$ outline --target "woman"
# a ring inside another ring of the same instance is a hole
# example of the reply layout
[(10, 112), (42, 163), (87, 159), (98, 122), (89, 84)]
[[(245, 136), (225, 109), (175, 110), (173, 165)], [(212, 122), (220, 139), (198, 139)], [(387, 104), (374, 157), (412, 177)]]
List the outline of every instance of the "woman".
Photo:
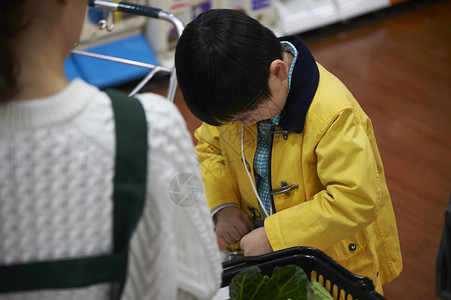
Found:
[[(52, 0), (40, 1), (20, 0), (4, 2), (0, 11), (0, 145), (0, 282), (0, 299), (109, 299), (117, 297), (124, 299), (210, 299), (219, 286), (221, 270), (219, 254), (204, 197), (196, 198), (188, 205), (181, 205), (170, 193), (170, 184), (188, 174), (191, 179), (201, 178), (191, 140), (181, 116), (173, 104), (161, 97), (151, 94), (138, 95), (138, 101), (115, 94), (109, 95), (78, 79), (68, 83), (64, 73), (63, 63), (78, 40), (86, 10), (86, 0)], [(184, 196), (183, 189), (176, 196)]]

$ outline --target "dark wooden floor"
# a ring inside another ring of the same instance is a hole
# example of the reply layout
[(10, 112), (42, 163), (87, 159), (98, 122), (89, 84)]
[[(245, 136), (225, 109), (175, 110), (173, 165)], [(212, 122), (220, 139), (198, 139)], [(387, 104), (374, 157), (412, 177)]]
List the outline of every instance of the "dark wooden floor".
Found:
[[(444, 214), (451, 192), (451, 1), (430, 1), (414, 1), (336, 25), (302, 35), (317, 60), (343, 81), (353, 93), (372, 120), (383, 160), (397, 220), (404, 264), (404, 268), (399, 278), (384, 286), (385, 296), (389, 299), (435, 299), (435, 261), (444, 219)], [(187, 121), (188, 128), (192, 133), (200, 123), (186, 110), (179, 92), (175, 101)]]
[(306, 34), (306, 40), (316, 59), (343, 81), (353, 93), (372, 120), (383, 160), (397, 220), (404, 264), (404, 268), (400, 277), (384, 287), (386, 299), (434, 299), (435, 261), (442, 229), (444, 211), (451, 193), (451, 1), (416, 1), (393, 9), (358, 19), (355, 23), (331, 28), (333, 35), (321, 38), (328, 31), (315, 35)]

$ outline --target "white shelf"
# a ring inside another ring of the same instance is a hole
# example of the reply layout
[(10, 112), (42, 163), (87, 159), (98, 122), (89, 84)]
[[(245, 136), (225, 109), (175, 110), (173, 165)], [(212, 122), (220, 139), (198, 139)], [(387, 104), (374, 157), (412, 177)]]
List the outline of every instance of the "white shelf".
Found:
[(390, 1), (386, 0), (336, 0), (338, 4), (339, 11), (340, 17), (344, 20), (382, 9), (391, 6)]
[(278, 27), (282, 33), (286, 35), (299, 33), (325, 26), (367, 13), (387, 7), (391, 5), (389, 0), (277, 0), (275, 4), (277, 9), (279, 22)]
[(279, 16), (280, 23), (278, 24), (281, 31), (286, 35), (295, 34), (313, 29), (340, 21), (338, 11), (336, 6), (332, 0), (292, 0), (280, 1), (276, 1), (276, 6)]

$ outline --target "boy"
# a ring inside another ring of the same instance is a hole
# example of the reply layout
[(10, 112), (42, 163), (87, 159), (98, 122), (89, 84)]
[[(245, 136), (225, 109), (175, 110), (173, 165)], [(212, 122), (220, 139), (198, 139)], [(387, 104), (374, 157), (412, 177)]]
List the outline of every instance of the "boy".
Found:
[(352, 95), (340, 81), (316, 62), (300, 38), (293, 36), (277, 39), (272, 32), (253, 19), (240, 12), (231, 10), (211, 10), (201, 15), (187, 26), (177, 45), (175, 60), (179, 84), (188, 108), (204, 123), (195, 133), (198, 142), (196, 149), (201, 165), (207, 198), (216, 224), (216, 234), (219, 241), (226, 245), (238, 242), (246, 255), (258, 255), (294, 246), (308, 246), (320, 249), (352, 272), (372, 279), (378, 292), (382, 293), (382, 285), (398, 276), (402, 268), (402, 262), (395, 218), (371, 122)]

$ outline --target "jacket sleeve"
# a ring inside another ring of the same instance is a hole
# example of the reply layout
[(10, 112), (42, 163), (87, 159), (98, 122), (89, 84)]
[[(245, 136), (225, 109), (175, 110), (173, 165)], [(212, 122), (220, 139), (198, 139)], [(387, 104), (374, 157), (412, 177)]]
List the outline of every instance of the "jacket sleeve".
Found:
[(334, 243), (351, 235), (374, 221), (377, 217), (381, 194), (381, 182), (377, 167), (375, 155), (364, 125), (358, 119), (353, 109), (345, 109), (337, 114), (317, 143), (315, 152), (317, 161), (317, 173), (322, 189), (307, 201), (290, 208), (281, 211), (265, 219), (265, 226), (269, 240), (274, 250), (295, 246), (310, 246), (325, 250)]
[(227, 204), (235, 204), (239, 206), (239, 196), (233, 182), (237, 178), (231, 178), (227, 162), (222, 150), (222, 142), (220, 138), (220, 132), (219, 127), (213, 126), (204, 123), (195, 131), (195, 137), (197, 138), (198, 142), (196, 146), (196, 151), (200, 163), (201, 171), (206, 191), (206, 197), (211, 211), (220, 206)]

